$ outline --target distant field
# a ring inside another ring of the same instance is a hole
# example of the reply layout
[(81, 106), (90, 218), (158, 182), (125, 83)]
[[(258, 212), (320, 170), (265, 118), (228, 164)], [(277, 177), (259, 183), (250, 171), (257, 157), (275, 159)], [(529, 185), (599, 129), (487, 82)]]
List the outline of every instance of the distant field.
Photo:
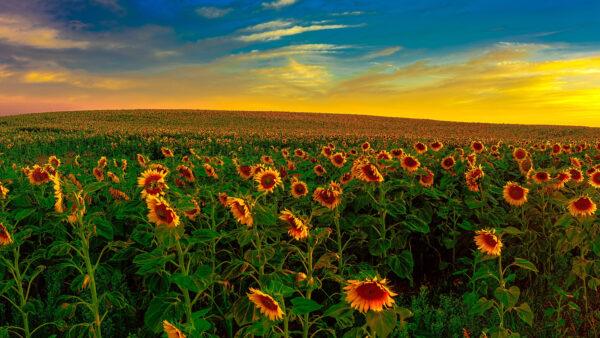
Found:
[(600, 128), (534, 125), (514, 125), (452, 122), (356, 115), (309, 113), (243, 111), (169, 110), (119, 110), (117, 111), (80, 111), (56, 112), (0, 117), (0, 131), (66, 131), (96, 133), (118, 132), (173, 135), (190, 134), (207, 134), (215, 136), (259, 134), (269, 136), (304, 137), (324, 136), (329, 137), (382, 137), (394, 139), (429, 139), (450, 140), (477, 139), (483, 141), (494, 141), (501, 140), (514, 142), (544, 140), (563, 142), (574, 142), (594, 139), (600, 137)]
[(0, 337), (115, 337), (142, 338), (251, 337), (520, 337), (598, 336), (600, 332), (600, 230), (597, 206), (600, 201), (600, 130), (592, 128), (459, 123), (346, 115), (257, 112), (190, 111), (90, 111), (45, 113), (0, 118)]

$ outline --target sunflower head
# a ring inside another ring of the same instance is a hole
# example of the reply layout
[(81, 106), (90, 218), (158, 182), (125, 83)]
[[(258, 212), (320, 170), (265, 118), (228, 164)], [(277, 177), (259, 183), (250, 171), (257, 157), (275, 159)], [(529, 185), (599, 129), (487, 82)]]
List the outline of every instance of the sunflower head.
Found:
[(441, 164), (444, 169), (448, 170), (454, 167), (455, 163), (454, 157), (453, 156), (449, 156), (443, 159), (442, 158)]
[(272, 321), (278, 320), (283, 318), (284, 313), (279, 304), (273, 297), (259, 290), (253, 288), (249, 288), (250, 292), (246, 294), (250, 300), (258, 310)]
[(173, 158), (174, 156), (173, 151), (169, 148), (165, 147), (161, 147), (161, 151), (164, 157), (167, 158)]
[(159, 226), (163, 225), (169, 228), (174, 228), (179, 225), (179, 217), (175, 211), (175, 210), (171, 208), (169, 204), (161, 197), (150, 195), (146, 200), (148, 211), (149, 209), (148, 217), (149, 221)]
[(426, 168), (423, 168), (424, 170), (427, 174), (425, 175), (419, 175), (419, 182), (422, 186), (426, 187), (430, 187), (433, 185), (434, 181), (434, 175), (432, 171)]
[(384, 307), (391, 307), (395, 302), (392, 297), (396, 296), (397, 294), (391, 291), (387, 286), (387, 280), (385, 279), (379, 281), (376, 276), (373, 278), (362, 281), (356, 280), (349, 280), (344, 289), (346, 295), (345, 300), (353, 308), (363, 313), (370, 311), (379, 312), (383, 311)]
[(500, 240), (495, 234), (495, 229), (486, 229), (482, 230), (476, 231), (476, 235), (474, 238), (476, 244), (481, 252), (487, 254), (495, 256), (499, 256), (500, 255), (503, 244)]
[(279, 171), (270, 168), (262, 171), (255, 175), (254, 179), (257, 183), (257, 189), (264, 192), (269, 193), (273, 192), (276, 187), (284, 185), (283, 184)]
[(524, 204), (527, 200), (528, 189), (522, 187), (515, 183), (509, 181), (504, 187), (503, 192), (503, 196), (506, 202), (513, 206), (520, 206)]
[(13, 242), (13, 241), (10, 234), (5, 226), (0, 221), (0, 245), (5, 246), (6, 246)]
[(251, 212), (250, 206), (248, 205), (246, 201), (240, 198), (232, 197), (228, 197), (226, 201), (226, 206), (229, 207), (231, 212), (237, 221), (248, 226), (248, 227), (252, 227), (253, 223), (253, 218)]
[(288, 234), (292, 237), (297, 240), (301, 240), (308, 237), (308, 227), (303, 220), (294, 215), (290, 210), (284, 210), (279, 218), (281, 220), (285, 221), (289, 226)]
[(407, 154), (401, 158), (401, 164), (402, 168), (408, 171), (414, 172), (418, 169), (420, 165), (419, 161), (415, 158)]
[(152, 169), (148, 169), (142, 173), (142, 176), (138, 178), (138, 187), (142, 187), (143, 189), (141, 193), (143, 199), (149, 196), (157, 196), (164, 195), (165, 191), (168, 187), (164, 180), (166, 173)]
[(304, 196), (308, 194), (308, 189), (306, 183), (294, 179), (291, 185), (291, 193), (294, 198), (299, 198)]
[(346, 161), (346, 159), (343, 155), (342, 153), (334, 153), (330, 158), (331, 161), (334, 166), (338, 168), (342, 168)]
[(594, 171), (589, 178), (589, 184), (594, 187), (596, 188), (600, 188), (600, 171)]
[(182, 333), (183, 332), (166, 320), (164, 320), (163, 323), (163, 327), (164, 331), (167, 335), (167, 338), (186, 338), (186, 336)]
[(568, 205), (568, 209), (571, 215), (576, 217), (579, 216), (588, 216), (592, 215), (596, 212), (597, 208), (596, 204), (587, 196), (582, 196), (578, 198), (571, 200)]

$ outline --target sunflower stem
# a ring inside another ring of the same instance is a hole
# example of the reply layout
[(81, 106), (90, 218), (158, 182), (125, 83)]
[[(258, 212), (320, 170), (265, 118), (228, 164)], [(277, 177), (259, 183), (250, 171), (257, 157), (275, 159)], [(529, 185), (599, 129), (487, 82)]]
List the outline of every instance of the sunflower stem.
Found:
[(343, 279), (343, 262), (342, 249), (343, 251), (342, 244), (342, 237), (340, 227), (339, 216), (339, 212), (337, 206), (334, 211), (334, 223), (336, 227), (337, 238), (338, 258), (338, 267), (340, 275)]
[(28, 316), (27, 312), (23, 310), (27, 302), (27, 298), (24, 293), (22, 285), (23, 281), (23, 277), (21, 274), (19, 266), (19, 255), (20, 257), (19, 251), (17, 247), (13, 248), (14, 258), (14, 264), (12, 268), (15, 281), (17, 285), (17, 290), (19, 294), (20, 302), (20, 307), (17, 308), (21, 312), (23, 321), (23, 330), (25, 333), (25, 337), (27, 338), (31, 337), (29, 326)]
[[(192, 325), (192, 331), (194, 331), (194, 327), (192, 319), (191, 311), (192, 305), (191, 307), (191, 302), (188, 290), (180, 286), (180, 288), (184, 297), (185, 305), (186, 318), (186, 322)], [(188, 276), (188, 272), (185, 266), (184, 260), (184, 256), (179, 239), (176, 239), (176, 246), (178, 254), (179, 265), (181, 272), (184, 276)]]
[[(381, 238), (384, 242), (386, 238), (386, 221), (387, 209), (384, 204), (385, 202), (385, 192), (383, 188), (382, 184), (379, 184), (379, 203), (380, 211), (381, 217), (380, 215), (381, 231)], [(382, 256), (385, 261), (387, 253), (387, 248), (385, 251), (384, 249)]]
[[(306, 299), (311, 299), (312, 292), (313, 288), (313, 255), (314, 247), (309, 239), (309, 241), (307, 241), (308, 253), (307, 257), (308, 261), (307, 268), (307, 288)], [(309, 313), (304, 314), (303, 327), (303, 338), (307, 338), (308, 336), (310, 326), (309, 321)], [(339, 231), (339, 225), (338, 227), (338, 233)]]
[(95, 268), (91, 261), (89, 248), (90, 244), (89, 242), (90, 238), (89, 234), (84, 234), (84, 227), (81, 215), (78, 213), (77, 221), (79, 226), (78, 233), (81, 240), (83, 244), (82, 252), (87, 272), (87, 276), (89, 277), (90, 289), (92, 301), (91, 308), (94, 320), (94, 326), (96, 327), (92, 326), (93, 333), (95, 337), (101, 338), (101, 324), (99, 306), (95, 278)]

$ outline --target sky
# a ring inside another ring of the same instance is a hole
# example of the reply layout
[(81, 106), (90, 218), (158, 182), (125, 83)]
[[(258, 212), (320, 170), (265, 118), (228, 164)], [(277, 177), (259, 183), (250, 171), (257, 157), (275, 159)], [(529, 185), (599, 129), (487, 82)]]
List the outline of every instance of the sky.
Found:
[(254, 110), (344, 113), (479, 122), (600, 126), (600, 1), (510, 1), (427, 0), (379, 1), (298, 0), (216, 1), (180, 0), (0, 0), (0, 115), (63, 110), (104, 109), (199, 109)]

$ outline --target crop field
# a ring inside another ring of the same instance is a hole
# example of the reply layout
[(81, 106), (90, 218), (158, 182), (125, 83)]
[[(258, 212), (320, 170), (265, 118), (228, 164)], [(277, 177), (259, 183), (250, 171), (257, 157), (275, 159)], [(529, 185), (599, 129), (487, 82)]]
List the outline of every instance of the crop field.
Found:
[(0, 337), (474, 337), (551, 337), (600, 335), (600, 228), (596, 211), (600, 196), (600, 128), (455, 123), (366, 116), (264, 112), (179, 111), (125, 111), (61, 112), (0, 117)]

